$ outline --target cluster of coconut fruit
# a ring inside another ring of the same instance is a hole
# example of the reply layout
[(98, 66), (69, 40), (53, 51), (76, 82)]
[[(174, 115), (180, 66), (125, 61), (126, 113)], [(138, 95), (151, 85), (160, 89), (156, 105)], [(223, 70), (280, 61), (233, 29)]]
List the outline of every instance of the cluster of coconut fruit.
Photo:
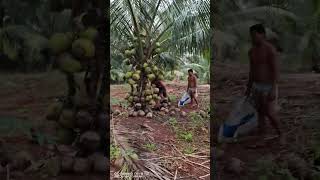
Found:
[[(105, 173), (107, 169), (108, 160), (103, 154), (98, 152), (101, 147), (101, 135), (93, 128), (94, 120), (93, 116), (86, 110), (78, 107), (70, 109), (71, 108), (65, 108), (62, 102), (58, 101), (49, 106), (47, 114), (47, 119), (53, 121), (57, 122), (56, 134), (56, 138), (58, 145), (60, 154), (62, 155), (61, 160), (61, 171), (65, 172), (86, 173), (93, 169), (96, 172)], [(105, 116), (100, 118), (106, 118)]]
[[(48, 107), (47, 118), (49, 120), (57, 122), (56, 135), (57, 142), (62, 150), (61, 165), (62, 171), (80, 173), (86, 173), (93, 169), (96, 171), (105, 173), (107, 169), (108, 160), (102, 153), (98, 153), (100, 148), (101, 150), (102, 136), (98, 129), (96, 120), (91, 113), (88, 112), (89, 102), (85, 89), (84, 84), (79, 84), (82, 86), (73, 99), (73, 106), (66, 106), (65, 102), (59, 100), (55, 102)], [(63, 72), (72, 74), (83, 71), (88, 64), (90, 62), (94, 61), (95, 51), (95, 46), (94, 41), (98, 36), (98, 31), (94, 28), (91, 27), (77, 33), (58, 33), (53, 35), (50, 39), (50, 46), (51, 52), (55, 55), (59, 69)], [(78, 153), (68, 153), (72, 149)], [(106, 117), (98, 117), (102, 119), (106, 119)]]
[(92, 60), (95, 55), (95, 46), (94, 41), (98, 36), (98, 32), (94, 27), (90, 27), (78, 33), (66, 32), (68, 33), (57, 33), (52, 35), (49, 41), (49, 47), (52, 54), (56, 56), (56, 63), (61, 71), (68, 73), (75, 73), (83, 71), (85, 66), (88, 64), (88, 60)]
[(149, 63), (144, 63), (141, 70), (137, 70), (131, 71), (126, 73), (125, 77), (130, 85), (131, 89), (130, 93), (127, 95), (126, 99), (129, 103), (131, 108), (129, 112), (129, 116), (134, 116), (132, 117), (141, 116), (145, 116), (152, 119), (152, 111), (158, 104), (168, 106), (168, 99), (166, 98), (161, 99), (159, 95), (159, 88), (154, 84), (154, 80), (163, 80), (163, 73), (156, 66), (148, 64)]

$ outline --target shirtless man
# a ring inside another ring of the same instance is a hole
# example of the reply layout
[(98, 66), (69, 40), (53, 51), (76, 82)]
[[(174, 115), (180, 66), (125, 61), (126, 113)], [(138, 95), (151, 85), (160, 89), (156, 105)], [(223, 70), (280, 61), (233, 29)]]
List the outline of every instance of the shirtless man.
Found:
[(161, 98), (162, 99), (167, 97), (167, 92), (166, 88), (164, 84), (161, 80), (155, 80), (155, 82), (154, 82), (156, 86), (159, 90), (159, 95)]
[(198, 102), (195, 95), (196, 95), (197, 87), (197, 78), (194, 74), (192, 69), (189, 69), (188, 72), (188, 84), (187, 91), (189, 94), (191, 98), (191, 106), (193, 105), (193, 101), (197, 102), (196, 103), (197, 108), (198, 106)]
[(247, 85), (246, 95), (247, 97), (251, 94), (255, 103), (256, 108), (258, 112), (259, 129), (259, 133), (264, 134), (265, 132), (265, 118), (268, 118), (270, 120), (271, 124), (276, 131), (282, 141), (282, 134), (279, 127), (279, 121), (277, 113), (275, 109), (276, 103), (277, 91), (277, 86), (279, 75), (279, 70), (276, 51), (272, 45), (266, 41), (265, 30), (262, 24), (258, 24), (250, 27), (250, 32), (252, 40), (253, 46), (249, 51), (250, 66), (249, 81)]

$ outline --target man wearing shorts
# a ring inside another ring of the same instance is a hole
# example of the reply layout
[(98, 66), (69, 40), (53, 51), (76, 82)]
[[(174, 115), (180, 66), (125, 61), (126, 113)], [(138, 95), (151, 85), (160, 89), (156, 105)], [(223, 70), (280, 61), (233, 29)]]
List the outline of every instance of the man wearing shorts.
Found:
[(250, 94), (254, 101), (255, 106), (258, 112), (259, 133), (264, 134), (266, 129), (265, 124), (266, 118), (268, 118), (272, 126), (276, 131), (282, 141), (282, 133), (279, 127), (279, 119), (277, 113), (275, 109), (277, 93), (277, 86), (279, 75), (279, 70), (277, 58), (277, 54), (275, 48), (271, 44), (267, 42), (266, 38), (265, 29), (262, 24), (258, 24), (250, 27), (250, 33), (252, 40), (253, 45), (249, 52), (250, 66), (249, 81), (247, 87), (246, 94), (247, 98)]
[(187, 91), (191, 98), (191, 106), (195, 106), (193, 104), (194, 100), (196, 103), (197, 108), (198, 106), (198, 102), (196, 98), (197, 88), (197, 78), (194, 74), (192, 69), (189, 69), (188, 72), (188, 84)]

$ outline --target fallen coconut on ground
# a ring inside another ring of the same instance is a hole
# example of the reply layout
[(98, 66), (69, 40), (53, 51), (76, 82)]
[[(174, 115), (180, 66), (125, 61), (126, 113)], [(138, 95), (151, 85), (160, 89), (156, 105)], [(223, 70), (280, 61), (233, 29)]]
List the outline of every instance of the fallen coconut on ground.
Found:
[(183, 111), (181, 111), (181, 115), (182, 117), (186, 117), (187, 115), (187, 113)]
[(153, 116), (154, 115), (150, 112), (148, 113), (147, 113), (146, 117), (148, 118), (152, 118)]
[(138, 112), (134, 111), (132, 114), (133, 117), (137, 117), (138, 116)]
[(145, 116), (145, 112), (143, 110), (139, 110), (138, 113), (138, 115), (142, 117)]

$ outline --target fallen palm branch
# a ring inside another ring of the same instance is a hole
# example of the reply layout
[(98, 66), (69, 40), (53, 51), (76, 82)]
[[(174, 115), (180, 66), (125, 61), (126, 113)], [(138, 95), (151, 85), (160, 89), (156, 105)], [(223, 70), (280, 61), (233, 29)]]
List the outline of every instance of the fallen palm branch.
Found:
[(150, 179), (169, 180), (173, 178), (174, 175), (167, 170), (161, 166), (161, 163), (153, 161), (150, 161), (150, 159), (138, 159), (137, 155), (131, 156), (133, 155), (126, 152), (130, 151), (134, 151), (134, 148), (130, 146), (129, 142), (128, 144), (128, 139), (126, 135), (131, 134), (128, 130), (119, 124), (115, 125), (114, 117), (113, 119), (111, 116), (111, 132), (112, 140), (115, 145), (120, 148), (120, 154), (121, 154), (119, 158), (123, 158), (123, 163), (121, 164), (122, 168), (120, 171), (120, 175), (122, 173), (148, 172), (147, 176), (149, 176), (145, 178)]

